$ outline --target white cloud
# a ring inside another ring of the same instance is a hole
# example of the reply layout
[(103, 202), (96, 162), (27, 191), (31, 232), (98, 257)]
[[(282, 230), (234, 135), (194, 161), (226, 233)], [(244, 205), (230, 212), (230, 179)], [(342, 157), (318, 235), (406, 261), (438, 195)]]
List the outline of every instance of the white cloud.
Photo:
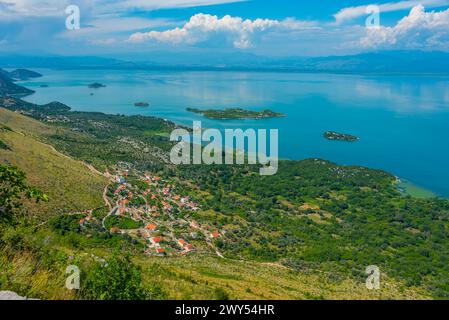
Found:
[(122, 9), (132, 9), (153, 10), (171, 8), (184, 8), (191, 7), (206, 6), (247, 1), (248, 0), (127, 0), (123, 1), (118, 1), (118, 3), (111, 4), (109, 8)]
[(150, 19), (134, 17), (117, 17), (110, 15), (112, 16), (103, 16), (100, 18), (86, 21), (79, 30), (65, 30), (56, 35), (57, 38), (66, 39), (73, 41), (87, 41), (87, 43), (99, 46), (103, 46), (122, 45), (128, 39), (129, 33), (145, 29), (151, 28), (173, 26), (175, 21), (167, 19)]
[(403, 49), (420, 49), (449, 50), (449, 9), (442, 11), (438, 11), (426, 12), (422, 5), (418, 5), (412, 9), (408, 15), (398, 22), (395, 26), (391, 27), (368, 28), (367, 35), (360, 40), (363, 47), (374, 48), (385, 47)]
[(102, 35), (120, 33), (130, 32), (144, 29), (174, 25), (175, 21), (167, 19), (152, 19), (133, 17), (125, 17), (103, 16), (96, 19), (88, 20), (83, 23), (80, 29), (75, 32), (66, 30), (59, 36), (66, 37), (75, 37), (86, 34), (94, 37)]
[(0, 0), (0, 16), (9, 20), (18, 19), (22, 17), (42, 17), (61, 16), (65, 14), (65, 9), (70, 3), (66, 0), (48, 0), (44, 1), (40, 0)]
[(105, 46), (109, 46), (114, 45), (120, 42), (115, 38), (108, 38), (106, 39), (98, 39), (88, 40), (89, 42), (90, 43), (94, 45)]
[(253, 38), (271, 31), (289, 31), (316, 28), (313, 22), (298, 21), (293, 19), (277, 20), (266, 19), (244, 20), (239, 17), (234, 17), (227, 15), (222, 18), (212, 15), (199, 13), (193, 16), (190, 19), (184, 26), (164, 31), (153, 31), (142, 33), (135, 33), (130, 36), (129, 40), (135, 42), (140, 42), (150, 40), (154, 40), (160, 42), (174, 44), (186, 44), (190, 45), (199, 43), (213, 39), (215, 37), (223, 37), (231, 41), (235, 48), (246, 49), (253, 46)]
[(123, 13), (129, 10), (153, 10), (175, 8), (183, 8), (201, 6), (206, 6), (246, 1), (247, 0), (127, 0), (123, 1), (111, 0), (79, 0), (75, 1), (65, 0), (0, 0), (0, 16), (9, 20), (18, 19), (25, 17), (42, 17), (61, 16), (65, 15), (65, 8), (70, 5), (75, 4), (81, 8), (82, 12), (88, 14), (93, 13), (98, 14)]
[[(407, 1), (393, 2), (378, 5), (380, 12), (390, 12), (394, 11), (407, 10), (421, 4), (427, 7), (439, 7), (449, 5), (449, 0), (405, 0)], [(370, 5), (364, 5), (360, 6), (344, 8), (334, 15), (335, 19), (337, 23), (341, 23), (361, 17), (367, 16), (367, 10)]]

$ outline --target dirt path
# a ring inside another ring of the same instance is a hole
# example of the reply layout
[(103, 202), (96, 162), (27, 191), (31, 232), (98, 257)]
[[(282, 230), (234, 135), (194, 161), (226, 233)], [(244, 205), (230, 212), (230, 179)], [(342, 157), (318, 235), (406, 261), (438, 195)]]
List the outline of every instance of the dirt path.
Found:
[[(59, 156), (63, 157), (69, 160), (77, 162), (83, 165), (90, 170), (93, 174), (101, 176), (107, 178), (109, 182), (105, 185), (102, 196), (103, 200), (105, 204), (111, 212), (113, 210), (113, 206), (112, 205), (107, 197), (107, 192), (110, 185), (113, 179), (113, 177), (108, 173), (110, 172), (102, 173), (93, 166), (83, 161), (75, 159), (65, 154), (60, 152), (53, 146), (49, 144), (36, 140), (39, 143), (49, 148), (50, 148), (51, 151), (55, 153)], [(20, 132), (23, 136), (27, 136), (24, 133)], [(45, 221), (42, 225), (46, 223)]]
[(102, 196), (104, 201), (106, 205), (109, 209), (110, 210), (112, 210), (112, 206), (108, 198), (107, 197), (107, 192), (110, 185), (110, 183), (108, 183), (105, 187), (103, 193), (103, 195)]
[(117, 206), (113, 208), (112, 208), (108, 214), (103, 218), (102, 223), (102, 227), (106, 230), (107, 230), (105, 224), (106, 219), (111, 216), (115, 214), (117, 212), (118, 208), (118, 206)]
[(282, 268), (283, 269), (291, 270), (292, 269), (286, 266), (281, 264), (282, 263), (272, 262), (263, 262), (259, 264), (272, 267)]

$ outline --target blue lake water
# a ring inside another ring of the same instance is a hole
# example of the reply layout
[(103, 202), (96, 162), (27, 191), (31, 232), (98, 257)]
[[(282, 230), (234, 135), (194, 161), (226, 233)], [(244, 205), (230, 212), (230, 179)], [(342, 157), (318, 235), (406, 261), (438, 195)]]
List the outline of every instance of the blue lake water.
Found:
[[(97, 111), (114, 114), (140, 114), (160, 117), (191, 126), (193, 120), (202, 120), (204, 128), (270, 128), (279, 129), (279, 153), (282, 158), (299, 159), (318, 157), (342, 164), (359, 165), (385, 170), (444, 196), (449, 196), (449, 76), (377, 76), (355, 75), (238, 72), (183, 72), (95, 70), (58, 71), (45, 69), (40, 71), (45, 77), (21, 83), (35, 90), (36, 94), (26, 97), (27, 101), (41, 104), (53, 101), (60, 101), (79, 111)], [(185, 111), (186, 107), (213, 108), (239, 107), (254, 110), (269, 109), (287, 114), (287, 117), (259, 120), (215, 121)], [(323, 132), (330, 130), (357, 135), (361, 140), (355, 143), (329, 141), (323, 138)], [(108, 87), (99, 89), (89, 89), (87, 85), (94, 82), (104, 83)], [(150, 108), (135, 107), (134, 103), (141, 101), (150, 102)], [(40, 88), (40, 84), (48, 84), (49, 88)]]

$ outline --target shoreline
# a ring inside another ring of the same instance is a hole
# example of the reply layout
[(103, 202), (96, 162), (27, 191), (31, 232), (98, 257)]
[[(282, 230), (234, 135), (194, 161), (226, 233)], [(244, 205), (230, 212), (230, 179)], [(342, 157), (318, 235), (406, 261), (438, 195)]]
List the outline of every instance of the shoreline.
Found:
[(415, 198), (424, 199), (440, 198), (445, 199), (449, 199), (449, 197), (446, 197), (435, 192), (431, 190), (420, 186), (406, 179), (400, 178), (401, 177), (396, 177), (397, 181), (396, 180), (395, 185), (404, 195), (408, 195)]

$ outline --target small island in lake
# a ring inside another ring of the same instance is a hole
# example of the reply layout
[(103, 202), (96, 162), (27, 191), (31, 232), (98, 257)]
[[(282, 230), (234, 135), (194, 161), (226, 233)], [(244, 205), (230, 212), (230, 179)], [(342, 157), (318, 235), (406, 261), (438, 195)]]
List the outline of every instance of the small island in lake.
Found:
[(262, 119), (266, 118), (281, 117), (286, 115), (274, 112), (270, 110), (256, 111), (246, 110), (239, 108), (230, 108), (222, 110), (216, 110), (212, 109), (202, 110), (194, 108), (187, 108), (186, 110), (194, 113), (201, 114), (206, 117), (212, 119), (230, 120), (235, 119)]
[(89, 84), (88, 87), (92, 89), (97, 89), (106, 87), (107, 86), (100, 83), (91, 83), (93, 84)]
[(350, 142), (354, 142), (360, 140), (358, 137), (352, 135), (335, 132), (331, 131), (328, 131), (324, 133), (324, 137), (329, 140), (333, 140)]
[(145, 102), (137, 102), (133, 104), (137, 107), (149, 107), (149, 103)]

